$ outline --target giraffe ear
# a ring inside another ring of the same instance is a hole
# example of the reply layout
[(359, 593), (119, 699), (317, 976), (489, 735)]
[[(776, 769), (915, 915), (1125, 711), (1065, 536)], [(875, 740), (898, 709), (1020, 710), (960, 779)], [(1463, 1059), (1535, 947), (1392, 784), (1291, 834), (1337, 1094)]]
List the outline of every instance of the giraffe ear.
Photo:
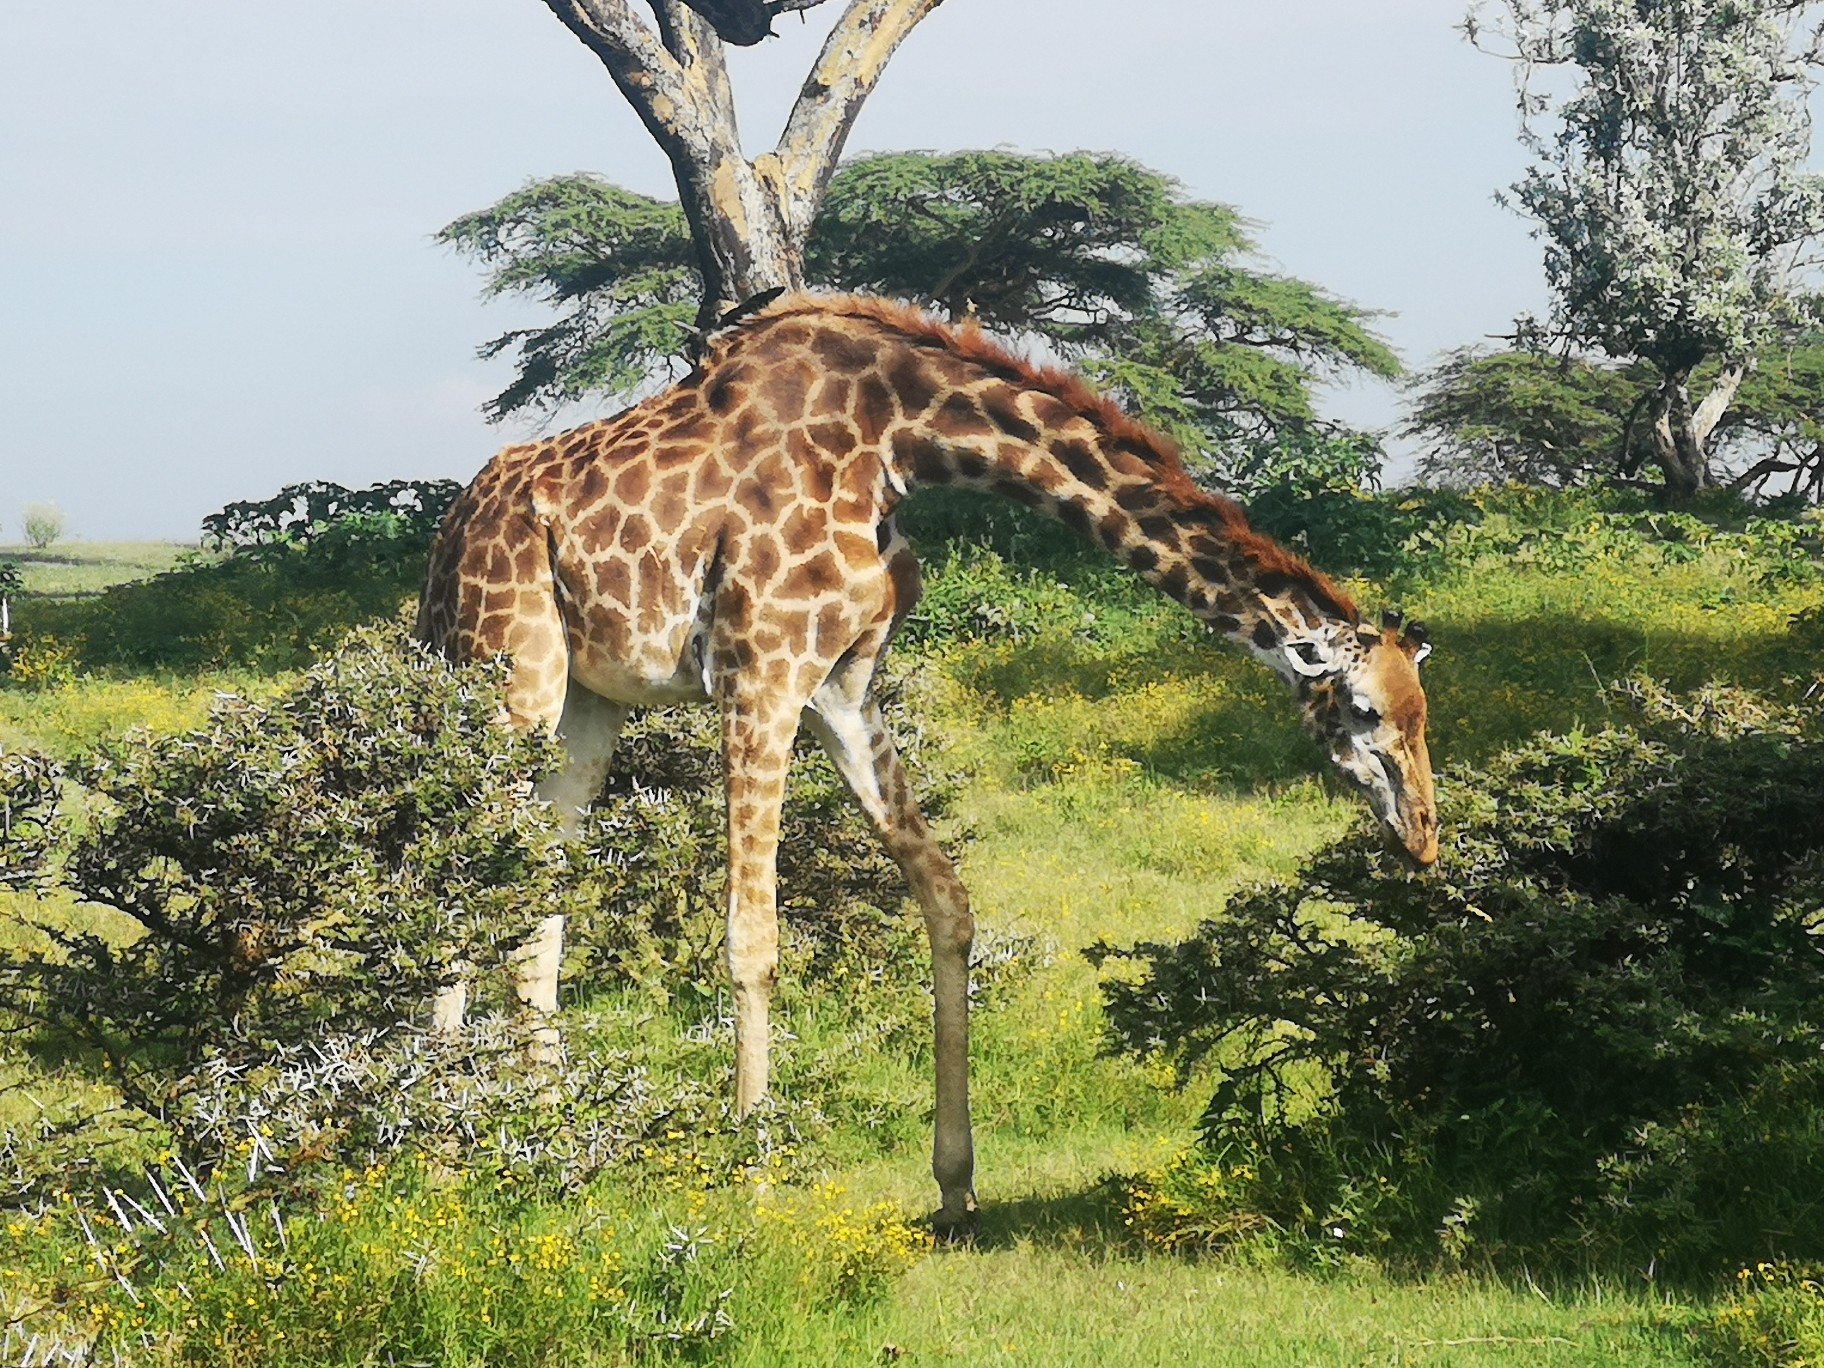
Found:
[(1409, 654), (1415, 666), (1427, 658), (1433, 649), (1426, 626), (1423, 622), (1415, 621), (1407, 626), (1400, 640), (1401, 645)]

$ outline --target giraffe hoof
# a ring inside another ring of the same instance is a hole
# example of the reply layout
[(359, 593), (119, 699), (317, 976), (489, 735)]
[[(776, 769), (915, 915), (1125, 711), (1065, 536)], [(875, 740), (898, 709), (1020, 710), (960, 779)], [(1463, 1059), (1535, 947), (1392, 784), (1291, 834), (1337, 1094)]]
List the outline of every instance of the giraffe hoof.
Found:
[(979, 1213), (973, 1193), (969, 1193), (960, 1211), (944, 1207), (933, 1213), (931, 1223), (933, 1238), (938, 1244), (952, 1246), (974, 1244), (979, 1234)]

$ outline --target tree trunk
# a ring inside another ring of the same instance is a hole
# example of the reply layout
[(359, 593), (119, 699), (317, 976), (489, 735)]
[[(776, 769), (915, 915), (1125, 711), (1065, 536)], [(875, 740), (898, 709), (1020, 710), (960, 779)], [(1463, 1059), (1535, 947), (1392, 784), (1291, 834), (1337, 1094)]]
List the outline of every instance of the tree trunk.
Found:
[(730, 309), (752, 296), (773, 288), (800, 289), (804, 284), (802, 243), (794, 242), (785, 224), (778, 197), (737, 150), (717, 149), (708, 165), (673, 157), (673, 167), (684, 211), (693, 234), (705, 291), (698, 317), (698, 326), (706, 330)]
[(692, 230), (705, 289), (698, 321), (706, 329), (729, 309), (763, 290), (804, 286), (803, 251), (813, 218), (858, 112), (900, 40), (942, 0), (850, 0), (831, 32), (795, 104), (776, 148), (751, 162), (742, 154), (722, 42), (708, 20), (680, 0), (650, 0), (657, 28), (636, 18), (629, 0), (545, 0), (546, 5), (599, 58), (671, 163), (684, 212)]
[(1744, 363), (1737, 361), (1726, 364), (1710, 391), (1694, 410), (1688, 391), (1691, 367), (1665, 373), (1653, 398), (1653, 432), (1655, 456), (1663, 474), (1670, 499), (1684, 503), (1716, 482), (1709, 467), (1709, 438), (1737, 392), (1747, 369)]

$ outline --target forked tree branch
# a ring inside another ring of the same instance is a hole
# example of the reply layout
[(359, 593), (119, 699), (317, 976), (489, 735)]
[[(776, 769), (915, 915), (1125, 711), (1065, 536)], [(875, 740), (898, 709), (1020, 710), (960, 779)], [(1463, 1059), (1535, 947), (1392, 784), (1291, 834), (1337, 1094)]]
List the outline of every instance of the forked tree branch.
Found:
[(763, 177), (773, 177), (788, 228), (802, 242), (860, 109), (899, 44), (942, 0), (852, 0), (830, 33), (788, 119), (768, 167), (763, 158), (755, 164)]
[(743, 35), (775, 13), (808, 8), (823, 0), (643, 0), (653, 19), (636, 14), (633, 0), (543, 0), (546, 5), (600, 60), (670, 161), (702, 267), (706, 295), (698, 326), (708, 326), (727, 307), (768, 288), (802, 287), (804, 240), (854, 121), (900, 41), (942, 0), (850, 0), (825, 42), (774, 150), (749, 162), (740, 149), (734, 101), (726, 64), (722, 24)]

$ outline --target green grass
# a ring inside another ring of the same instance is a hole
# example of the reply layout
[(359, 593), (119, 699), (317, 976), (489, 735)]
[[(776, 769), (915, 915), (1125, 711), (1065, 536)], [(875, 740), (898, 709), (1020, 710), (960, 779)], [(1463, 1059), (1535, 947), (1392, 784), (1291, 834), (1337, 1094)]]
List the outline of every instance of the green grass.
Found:
[[(1204, 638), (1178, 609), (1062, 563), (1028, 576), (969, 552), (932, 572), (934, 610), (954, 626), (985, 600), (1014, 605), (987, 637), (936, 632), (907, 644), (905, 709), (926, 724), (945, 760), (969, 771), (952, 825), (971, 834), (963, 867), (986, 943), (1022, 936), (1035, 946), (989, 988), (974, 1029), (974, 1091), (983, 1238), (975, 1249), (915, 1250), (864, 1292), (835, 1294), (831, 1257), (880, 1201), (911, 1221), (935, 1202), (928, 1172), (930, 1086), (925, 997), (910, 975), (817, 981), (789, 974), (780, 991), (775, 1059), (784, 1117), (826, 1114), (772, 1195), (675, 1181), (679, 1170), (630, 1166), (570, 1202), (473, 1192), (451, 1230), (570, 1231), (581, 1247), (599, 1236), (625, 1268), (647, 1269), (667, 1226), (705, 1229), (719, 1241), (690, 1277), (726, 1281), (734, 1330), (694, 1356), (742, 1364), (1678, 1364), (1704, 1362), (1685, 1326), (1708, 1315), (1729, 1282), (1668, 1291), (1627, 1270), (1534, 1269), (1535, 1278), (1454, 1272), (1400, 1279), (1361, 1262), (1306, 1272), (1276, 1262), (1269, 1247), (1191, 1259), (1150, 1247), (1127, 1230), (1110, 1176), (1159, 1166), (1190, 1143), (1207, 1086), (1174, 1091), (1161, 1069), (1103, 1054), (1097, 978), (1080, 952), (1093, 942), (1181, 936), (1246, 882), (1291, 874), (1302, 856), (1362, 816), (1358, 802), (1331, 784), (1279, 684), (1238, 653)], [(1610, 715), (1606, 682), (1639, 669), (1685, 684), (1717, 676), (1791, 695), (1817, 667), (1818, 641), (1791, 620), (1824, 600), (1812, 578), (1771, 576), (1727, 546), (1674, 561), (1626, 544), (1567, 564), (1472, 559), (1405, 577), (1397, 597), (1431, 624), (1439, 647), (1426, 672), (1438, 764), (1464, 771), (1534, 728), (1590, 725)], [(545, 1285), (536, 1321), (558, 1338), (547, 1349), (473, 1333), (478, 1306), (530, 1285), (499, 1269), (484, 1293), (421, 1273), (424, 1251), (374, 1209), (354, 1245), (324, 1251), (360, 1290), (345, 1308), (365, 1324), (397, 1319), (394, 1338), (325, 1337), (308, 1353), (253, 1335), (243, 1314), (234, 1354), (212, 1345), (221, 1321), (196, 1326), (192, 1361), (271, 1364), (385, 1361), (384, 1344), (447, 1364), (644, 1361), (659, 1350), (601, 1320), (577, 1282)], [(0, 741), (72, 753), (136, 721), (167, 729), (189, 724), (224, 680), (124, 674), (37, 692), (0, 689)], [(709, 1006), (580, 994), (567, 1023), (573, 1045), (634, 1049), (657, 1075), (682, 1070), (720, 1085), (729, 1073), (729, 1034)], [(320, 1309), (299, 1275), (234, 1284), (266, 1327), (301, 1333)], [(5, 1048), (8, 1080), (44, 1097), (75, 1095), (58, 1061)], [(163, 1288), (207, 1272), (175, 1267), (152, 1277)], [(1395, 597), (1385, 586), (1356, 585), (1365, 606)], [(841, 1190), (820, 1198), (801, 1185), (816, 1179)], [(85, 1296), (121, 1304), (94, 1278)], [(432, 1181), (405, 1200), (437, 1200)]]
[(184, 556), (196, 554), (196, 546), (170, 542), (59, 542), (45, 548), (0, 545), (0, 562), (11, 561), (18, 566), (24, 581), (23, 599), (62, 599), (90, 597), (113, 585), (143, 579), (175, 568)]

